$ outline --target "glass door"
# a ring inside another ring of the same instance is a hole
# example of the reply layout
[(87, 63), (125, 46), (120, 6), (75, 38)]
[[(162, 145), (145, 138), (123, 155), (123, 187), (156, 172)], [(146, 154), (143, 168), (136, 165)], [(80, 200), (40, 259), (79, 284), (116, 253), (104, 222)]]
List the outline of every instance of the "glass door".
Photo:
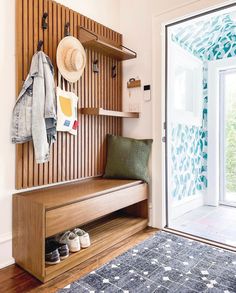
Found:
[(236, 205), (236, 67), (235, 69), (231, 69), (220, 71), (220, 135), (220, 196), (220, 200), (222, 204), (232, 205)]
[(199, 180), (199, 171), (201, 159), (200, 156), (200, 139), (202, 123), (203, 109), (203, 64), (202, 60), (181, 46), (174, 38), (176, 31), (176, 27), (168, 27), (168, 42), (167, 46), (168, 50), (167, 54), (168, 60), (167, 93), (167, 148), (167, 164), (168, 216), (168, 226), (172, 228), (174, 224), (187, 210), (190, 201), (194, 200), (197, 192), (196, 187)]
[(235, 247), (236, 223), (236, 91), (236, 71), (235, 34), (229, 38), (229, 18), (235, 29), (236, 20), (234, 11), (220, 11), (166, 25), (165, 37), (166, 57), (165, 93), (166, 97), (165, 111), (166, 153), (166, 208), (167, 229), (184, 233), (226, 244)]

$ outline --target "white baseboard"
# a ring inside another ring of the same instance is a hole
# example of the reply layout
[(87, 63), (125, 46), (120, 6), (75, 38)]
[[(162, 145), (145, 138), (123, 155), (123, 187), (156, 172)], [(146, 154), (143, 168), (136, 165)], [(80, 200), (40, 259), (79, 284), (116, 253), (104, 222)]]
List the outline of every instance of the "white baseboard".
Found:
[(11, 259), (9, 259), (9, 260), (5, 262), (1, 262), (0, 265), (0, 269), (2, 269), (14, 264), (15, 262), (13, 258)]
[(5, 233), (0, 235), (0, 245), (3, 243), (7, 242), (12, 240), (12, 233), (8, 232), (10, 233)]
[(176, 203), (175, 202), (171, 208), (171, 218), (174, 219), (175, 219), (188, 212), (204, 205), (204, 195), (203, 193), (199, 193), (195, 195), (182, 200), (180, 202)]
[(1, 269), (15, 263), (15, 262), (12, 256), (12, 233), (5, 233), (0, 235), (0, 269)]

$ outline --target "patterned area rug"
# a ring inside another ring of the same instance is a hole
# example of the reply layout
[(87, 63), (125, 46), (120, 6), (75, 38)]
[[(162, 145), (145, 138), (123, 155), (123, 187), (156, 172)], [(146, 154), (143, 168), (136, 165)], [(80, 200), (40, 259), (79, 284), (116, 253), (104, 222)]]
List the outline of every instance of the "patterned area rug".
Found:
[(106, 292), (122, 292), (126, 293), (131, 292), (137, 293), (148, 292), (178, 292), (182, 293), (201, 292), (214, 292), (218, 293), (222, 292), (227, 293), (236, 292), (236, 253), (221, 249), (164, 232), (158, 232), (155, 236), (151, 237), (95, 271), (57, 292), (63, 293)]

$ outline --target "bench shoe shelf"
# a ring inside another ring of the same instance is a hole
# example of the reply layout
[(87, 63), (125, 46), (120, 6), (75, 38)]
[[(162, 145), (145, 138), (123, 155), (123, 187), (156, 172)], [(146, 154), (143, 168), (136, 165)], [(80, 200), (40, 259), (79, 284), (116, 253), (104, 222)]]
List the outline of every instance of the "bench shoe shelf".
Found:
[(144, 229), (147, 225), (147, 219), (140, 218), (136, 217), (117, 215), (118, 216), (108, 217), (103, 219), (99, 221), (95, 221), (92, 226), (85, 226), (81, 227), (89, 233), (91, 240), (91, 246), (85, 249), (81, 249), (80, 251), (75, 253), (71, 253), (68, 258), (62, 261), (56, 265), (45, 265), (45, 275), (50, 279), (67, 270), (72, 268), (77, 265), (89, 259), (106, 250), (112, 246), (116, 244), (139, 231)]

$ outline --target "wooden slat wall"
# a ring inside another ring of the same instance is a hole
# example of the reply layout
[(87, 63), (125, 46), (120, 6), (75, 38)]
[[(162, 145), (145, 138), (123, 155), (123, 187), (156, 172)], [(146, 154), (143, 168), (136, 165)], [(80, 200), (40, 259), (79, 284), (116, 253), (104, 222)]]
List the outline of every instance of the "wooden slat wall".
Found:
[[(70, 84), (63, 80), (57, 70), (56, 63), (56, 53), (57, 45), (64, 36), (64, 27), (66, 22), (70, 22), (70, 34), (77, 37), (80, 25), (94, 32), (103, 38), (109, 43), (116, 46), (122, 45), (122, 36), (118, 33), (70, 9), (51, 0), (16, 0), (16, 40), (17, 76), (16, 80), (17, 96), (20, 90), (29, 70), (32, 57), (36, 51), (39, 39), (44, 41), (43, 49), (53, 62), (55, 70), (55, 82), (69, 90), (75, 92), (79, 97), (79, 107), (101, 107), (108, 109), (122, 111), (122, 67), (120, 62), (97, 52), (86, 49), (87, 57), (87, 64), (82, 78), (76, 84)], [(20, 189), (83, 178), (99, 176), (104, 172), (106, 153), (106, 143), (105, 138), (107, 133), (121, 135), (121, 118), (111, 117), (102, 117), (83, 115), (79, 115), (79, 126), (77, 138), (67, 133), (58, 133), (56, 143), (52, 145), (50, 162), (39, 165), (35, 163), (33, 146), (31, 142), (16, 146), (16, 188)], [(48, 12), (48, 30), (43, 30), (41, 26), (42, 22), (42, 17), (44, 12)], [(100, 72), (97, 74), (92, 72), (92, 64), (97, 58)], [(113, 65), (117, 65), (117, 76), (114, 80), (111, 75)]]

